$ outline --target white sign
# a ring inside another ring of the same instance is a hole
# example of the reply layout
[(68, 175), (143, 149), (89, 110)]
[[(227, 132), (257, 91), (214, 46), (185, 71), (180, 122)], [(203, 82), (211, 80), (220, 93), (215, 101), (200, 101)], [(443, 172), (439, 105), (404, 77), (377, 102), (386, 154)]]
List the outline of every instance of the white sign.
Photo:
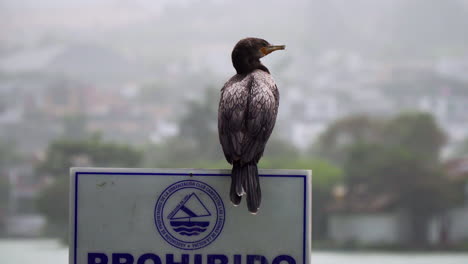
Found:
[(222, 170), (176, 169), (115, 169), (93, 168), (72, 168), (71, 173), (70, 204), (70, 264), (250, 264), (303, 264), (310, 263), (311, 237), (311, 171), (299, 170), (259, 170), (262, 191), (262, 203), (257, 215), (249, 214), (244, 199), (239, 207), (234, 207), (229, 200), (230, 171)]

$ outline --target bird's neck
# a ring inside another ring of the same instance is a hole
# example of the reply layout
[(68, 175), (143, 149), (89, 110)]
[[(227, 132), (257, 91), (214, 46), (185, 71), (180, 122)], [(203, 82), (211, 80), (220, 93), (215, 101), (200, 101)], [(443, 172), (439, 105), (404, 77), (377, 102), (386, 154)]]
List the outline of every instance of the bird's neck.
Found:
[(260, 61), (260, 59), (250, 59), (246, 57), (241, 57), (233, 56), (232, 59), (233, 65), (236, 70), (238, 74), (247, 74), (252, 72), (258, 69), (270, 73), (267, 67), (263, 65)]

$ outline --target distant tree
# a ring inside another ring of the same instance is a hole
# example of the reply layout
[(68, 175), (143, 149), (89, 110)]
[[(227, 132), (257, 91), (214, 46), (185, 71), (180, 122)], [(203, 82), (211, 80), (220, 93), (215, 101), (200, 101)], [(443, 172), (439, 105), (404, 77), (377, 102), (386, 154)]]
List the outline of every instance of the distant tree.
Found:
[(87, 119), (85, 115), (83, 114), (79, 114), (75, 115), (65, 116), (63, 120), (64, 128), (63, 137), (65, 138), (77, 140), (80, 139), (85, 139), (89, 134), (86, 129), (87, 129), (86, 124), (87, 126)]
[(345, 149), (354, 144), (364, 142), (377, 142), (381, 140), (382, 128), (382, 124), (383, 123), (364, 115), (359, 115), (355, 116), (350, 116), (336, 121), (329, 126), (319, 137), (316, 143), (313, 147), (313, 151), (319, 156), (327, 159), (341, 166), (345, 161), (348, 155)]
[(53, 142), (49, 145), (46, 151), (46, 159), (38, 165), (38, 169), (39, 173), (49, 175), (55, 178), (63, 177), (68, 175), (70, 167), (77, 166), (109, 166), (131, 167), (139, 165), (144, 154), (139, 150), (129, 145), (103, 141), (100, 136), (96, 134), (85, 139), (78, 140), (60, 139)]
[(8, 168), (12, 167), (13, 164), (18, 161), (21, 157), (17, 152), (15, 148), (14, 144), (0, 140), (0, 236), (4, 230), (4, 226), (7, 214), (8, 206), (9, 199), (11, 190), (10, 182), (8, 176)]
[(7, 177), (7, 169), (13, 165), (21, 159), (21, 155), (16, 151), (14, 144), (0, 140), (0, 204), (8, 199), (1, 199), (7, 196), (9, 188), (9, 181)]
[(67, 233), (66, 229), (68, 221), (68, 208), (69, 168), (76, 166), (124, 167), (135, 167), (140, 165), (142, 160), (142, 152), (130, 146), (116, 143), (102, 141), (98, 135), (80, 140), (70, 140), (62, 139), (51, 143), (46, 152), (46, 158), (37, 168), (38, 174), (51, 176), (54, 180), (52, 184), (43, 190), (38, 199), (38, 207), (41, 212), (45, 214), (56, 235), (62, 236)]
[(5, 230), (5, 224), (7, 216), (8, 206), (10, 194), (11, 189), (9, 180), (4, 173), (0, 172), (0, 236), (2, 235)]
[(385, 152), (385, 146), (381, 144), (363, 142), (359, 142), (347, 147), (344, 151), (347, 156), (342, 168), (345, 172), (344, 182), (348, 189), (352, 189), (363, 184), (371, 185), (375, 182), (378, 182), (382, 180), (377, 173), (381, 173), (373, 169), (377, 164), (386, 163), (391, 163), (391, 160), (385, 160), (382, 154)]
[(384, 127), (382, 138), (385, 144), (389, 146), (400, 146), (405, 148), (422, 159), (430, 163), (437, 163), (439, 160), (440, 151), (446, 142), (446, 136), (443, 130), (437, 125), (435, 120), (431, 114), (420, 112), (407, 112), (401, 114), (394, 118), (388, 121)]
[(21, 158), (19, 153), (16, 151), (15, 146), (13, 143), (0, 140), (0, 172), (1, 172), (11, 165), (12, 163), (17, 161)]
[(360, 115), (347, 117), (336, 121), (329, 126), (325, 132), (320, 135), (315, 146), (318, 155), (328, 159), (341, 166), (348, 159), (350, 155), (349, 151), (351, 146), (358, 144), (376, 144), (386, 146), (403, 146), (415, 154), (425, 156), (428, 162), (433, 162), (438, 161), (440, 151), (446, 141), (446, 137), (443, 130), (437, 125), (434, 118), (430, 114), (421, 112), (406, 112), (388, 120), (377, 120), (367, 116)]
[(462, 157), (464, 156), (468, 156), (468, 138), (466, 138), (455, 148), (454, 152), (454, 156)]

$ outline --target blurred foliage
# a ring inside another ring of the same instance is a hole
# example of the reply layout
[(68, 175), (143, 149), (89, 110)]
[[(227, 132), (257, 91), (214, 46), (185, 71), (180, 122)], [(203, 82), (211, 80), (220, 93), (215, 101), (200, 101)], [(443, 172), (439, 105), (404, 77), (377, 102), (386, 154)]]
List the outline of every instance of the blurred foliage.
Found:
[(64, 128), (63, 135), (68, 139), (83, 139), (90, 135), (88, 134), (86, 129), (87, 121), (85, 114), (75, 114), (77, 115), (73, 115), (65, 116), (63, 119)]
[(56, 178), (67, 176), (69, 172), (69, 168), (76, 166), (90, 166), (113, 167), (134, 167), (140, 165), (143, 155), (142, 151), (128, 145), (103, 141), (99, 135), (94, 135), (82, 140), (60, 139), (55, 141), (50, 144), (46, 152), (46, 159), (38, 165), (38, 172), (42, 174), (46, 174)]
[(336, 164), (342, 166), (346, 160), (348, 155), (346, 149), (350, 146), (364, 142), (380, 142), (382, 135), (382, 128), (383, 124), (380, 120), (376, 120), (364, 115), (356, 115), (337, 120), (329, 126), (325, 132), (320, 135), (315, 145), (312, 146), (312, 152), (331, 161)]
[(427, 113), (417, 112), (408, 112), (399, 115), (387, 122), (383, 130), (383, 138), (386, 145), (403, 147), (413, 154), (419, 156), (419, 158), (429, 163), (433, 163), (437, 164), (439, 160), (440, 152), (443, 146), (446, 142), (446, 136), (444, 132), (437, 124), (433, 116)]
[(9, 180), (7, 177), (4, 177), (3, 173), (0, 172), (0, 236), (2, 236), (5, 230), (5, 222), (7, 214), (9, 200), (11, 188)]
[(8, 177), (8, 168), (12, 167), (14, 163), (21, 159), (20, 154), (16, 150), (15, 145), (10, 142), (0, 141), (0, 236), (4, 231), (5, 217), (7, 214), (9, 200), (11, 189), (10, 181)]
[(2, 175), (0, 178), (0, 218), (2, 218), (2, 217), (5, 212), (6, 211), (4, 211), (8, 202), (9, 198), (10, 188), (11, 190), (10, 183), (8, 177), (4, 177), (3, 172)]
[(325, 132), (321, 134), (315, 147), (315, 152), (319, 155), (341, 166), (344, 164), (349, 156), (350, 147), (357, 144), (375, 144), (388, 147), (399, 146), (406, 148), (415, 155), (423, 156), (429, 162), (434, 162), (439, 160), (440, 151), (446, 141), (446, 137), (443, 131), (436, 123), (432, 115), (420, 112), (405, 112), (393, 118), (386, 120), (376, 119), (366, 116), (361, 115), (349, 117), (338, 120), (330, 125)]
[(1, 172), (11, 165), (13, 163), (21, 159), (21, 155), (17, 152), (14, 144), (8, 141), (4, 141), (0, 140), (0, 172)]
[(0, 217), (1, 219), (2, 209), (6, 203), (8, 199), (8, 194), (10, 189), (10, 185), (8, 177), (7, 169), (10, 167), (21, 158), (19, 153), (17, 153), (14, 144), (8, 142), (0, 141)]
[(468, 138), (465, 138), (461, 143), (455, 150), (454, 156), (462, 157), (464, 156), (468, 156)]

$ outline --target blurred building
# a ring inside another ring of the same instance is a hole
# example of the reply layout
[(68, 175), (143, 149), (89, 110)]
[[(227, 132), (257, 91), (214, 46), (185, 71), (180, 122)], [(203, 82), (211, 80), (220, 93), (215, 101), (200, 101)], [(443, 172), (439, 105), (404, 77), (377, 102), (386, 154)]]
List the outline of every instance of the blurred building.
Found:
[(459, 205), (454, 208), (451, 208), (431, 219), (428, 232), (430, 242), (434, 244), (442, 244), (459, 243), (464, 241), (468, 241), (468, 157), (464, 157), (450, 160), (446, 162), (446, 168), (449, 179), (456, 185), (460, 186), (460, 192), (463, 193), (463, 198)]
[[(388, 193), (375, 194), (369, 191), (365, 185), (361, 185), (349, 190), (342, 186), (335, 187), (332, 200), (327, 208), (329, 213), (328, 228), (328, 237), (331, 241), (339, 243), (355, 243), (359, 245), (402, 245), (409, 241), (411, 226), (410, 218), (404, 208), (396, 207), (396, 197)], [(463, 199), (453, 208), (448, 208), (429, 219), (426, 232), (429, 243), (438, 246), (455, 245), (468, 240), (468, 157), (448, 160), (444, 165), (449, 179), (454, 185), (459, 186), (459, 190), (463, 195)]]
[(44, 186), (44, 182), (35, 177), (34, 172), (33, 162), (24, 162), (24, 163), (12, 166), (7, 172), (11, 187), (8, 200), (7, 215), (5, 225), (5, 235), (12, 237), (36, 237), (41, 235), (46, 223), (45, 217), (38, 212), (36, 204), (37, 197)]
[(350, 192), (343, 190), (335, 190), (334, 194), (334, 198), (327, 208), (329, 213), (328, 230), (328, 238), (335, 243), (346, 244), (356, 243), (358, 245), (391, 245), (402, 244), (408, 241), (408, 237), (410, 225), (408, 216), (403, 209), (396, 207), (396, 197), (391, 194), (372, 194), (366, 191), (365, 185)]

